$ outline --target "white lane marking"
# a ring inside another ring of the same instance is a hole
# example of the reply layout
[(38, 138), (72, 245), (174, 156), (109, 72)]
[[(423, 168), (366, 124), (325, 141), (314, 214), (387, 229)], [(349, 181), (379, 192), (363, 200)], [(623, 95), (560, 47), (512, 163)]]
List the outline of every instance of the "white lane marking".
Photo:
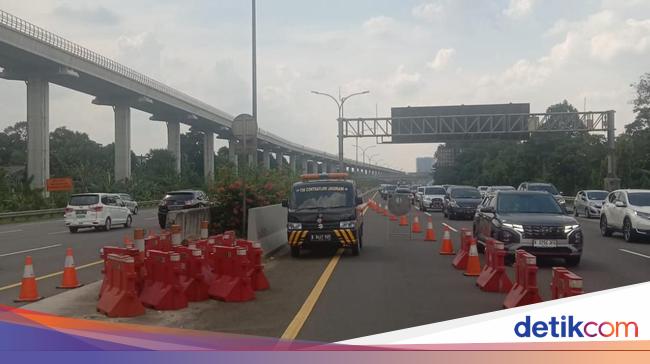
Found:
[(456, 229), (452, 226), (446, 223), (442, 223), (443, 226), (445, 226), (451, 230), (456, 233), (458, 233), (458, 230)]
[(636, 252), (625, 249), (619, 249), (619, 251), (620, 251), (635, 255), (649, 259), (650, 259), (650, 256)]
[(53, 232), (47, 233), (47, 235), (51, 235), (60, 234), (67, 233), (70, 231), (68, 230), (62, 230), (64, 231)]
[(36, 248), (19, 251), (10, 253), (0, 254), (0, 257), (4, 257), (14, 255), (30, 252), (48, 249), (58, 247), (62, 245), (63, 244), (56, 244), (52, 245)]
[(22, 229), (18, 229), (16, 230), (10, 230), (4, 231), (0, 231), (0, 234), (11, 233), (20, 232), (24, 231)]

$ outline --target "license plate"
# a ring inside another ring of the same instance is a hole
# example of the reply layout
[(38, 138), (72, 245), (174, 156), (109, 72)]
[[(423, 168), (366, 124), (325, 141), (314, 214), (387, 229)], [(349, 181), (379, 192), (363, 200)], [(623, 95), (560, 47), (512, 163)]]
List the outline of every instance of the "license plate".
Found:
[(76, 216), (79, 217), (85, 217), (86, 213), (86, 211), (84, 210), (80, 210), (76, 211)]
[(312, 241), (330, 241), (331, 239), (331, 234), (311, 234), (310, 239)]
[(553, 240), (533, 240), (533, 245), (534, 247), (547, 248), (555, 248), (557, 245), (557, 241)]

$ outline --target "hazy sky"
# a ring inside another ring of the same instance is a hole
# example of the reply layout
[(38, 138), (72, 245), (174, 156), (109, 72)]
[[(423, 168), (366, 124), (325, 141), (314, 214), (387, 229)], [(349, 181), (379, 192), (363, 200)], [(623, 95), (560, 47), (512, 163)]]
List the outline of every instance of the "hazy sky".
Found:
[[(438, 0), (432, 1), (390, 0), (258, 0), (258, 77), (260, 126), (290, 140), (336, 153), (336, 108), (331, 100), (308, 93), (312, 90), (349, 93), (367, 89), (372, 93), (351, 99), (346, 105), (346, 116), (374, 116), (377, 105), (379, 115), (389, 115), (392, 106), (522, 102), (531, 102), (531, 111), (542, 112), (548, 105), (567, 99), (582, 111), (585, 98), (588, 110), (616, 110), (618, 131), (633, 119), (631, 100), (635, 94), (629, 85), (650, 69), (650, 0)], [(0, 0), (0, 8), (103, 54), (230, 113), (250, 112), (250, 1), (238, 0), (129, 0), (84, 1), (66, 0)], [(111, 108), (92, 105), (90, 96), (51, 86), (51, 129), (61, 126), (86, 132), (101, 144), (113, 142), (114, 128)], [(148, 121), (149, 114), (132, 112), (132, 148), (137, 154), (166, 146), (166, 129), (163, 123)], [(416, 156), (432, 155), (436, 144), (382, 145), (368, 151), (392, 167), (413, 171)], [(23, 82), (0, 80), (0, 128), (25, 119), (25, 87)], [(346, 156), (354, 158), (353, 140), (347, 140)], [(364, 147), (375, 143), (374, 139), (361, 140)]]

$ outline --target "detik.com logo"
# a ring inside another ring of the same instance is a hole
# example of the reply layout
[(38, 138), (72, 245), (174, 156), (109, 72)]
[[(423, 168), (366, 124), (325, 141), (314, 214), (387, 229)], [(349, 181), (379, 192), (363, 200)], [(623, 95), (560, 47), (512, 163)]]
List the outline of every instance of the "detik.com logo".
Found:
[(601, 322), (576, 320), (573, 315), (566, 316), (562, 315), (558, 320), (554, 315), (547, 321), (532, 321), (530, 316), (526, 316), (524, 320), (516, 323), (514, 327), (514, 331), (517, 336), (523, 338), (535, 337), (538, 338), (543, 338), (548, 336), (556, 338), (579, 337), (587, 337), (591, 338), (596, 337), (638, 337), (639, 328), (637, 323), (633, 321), (627, 322), (623, 321), (609, 322), (610, 321)]

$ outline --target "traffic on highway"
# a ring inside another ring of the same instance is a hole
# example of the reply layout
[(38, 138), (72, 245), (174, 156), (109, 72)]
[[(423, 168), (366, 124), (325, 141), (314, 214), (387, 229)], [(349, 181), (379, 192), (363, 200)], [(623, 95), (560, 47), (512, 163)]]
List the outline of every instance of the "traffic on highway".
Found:
[[(171, 351), (157, 361), (242, 362), (244, 352), (259, 352), (254, 361), (283, 362), (318, 360), (317, 353), (330, 354), (324, 362), (381, 360), (412, 362), (453, 362), (457, 353), (464, 355), (459, 362), (586, 362), (600, 362), (636, 362), (616, 356), (621, 352), (650, 353), (647, 309), (650, 275), (650, 2), (494, 0), (477, 2), (436, 0), (379, 2), (284, 1), (259, 3), (252, 1), (132, 2), (0, 1), (0, 363), (49, 362), (60, 353), (88, 352), (82, 362), (127, 361), (127, 357), (93, 354)], [(226, 353), (221, 357), (191, 357), (204, 351)], [(437, 356), (407, 357), (413, 351)], [(5, 352), (29, 355), (15, 359)]]

